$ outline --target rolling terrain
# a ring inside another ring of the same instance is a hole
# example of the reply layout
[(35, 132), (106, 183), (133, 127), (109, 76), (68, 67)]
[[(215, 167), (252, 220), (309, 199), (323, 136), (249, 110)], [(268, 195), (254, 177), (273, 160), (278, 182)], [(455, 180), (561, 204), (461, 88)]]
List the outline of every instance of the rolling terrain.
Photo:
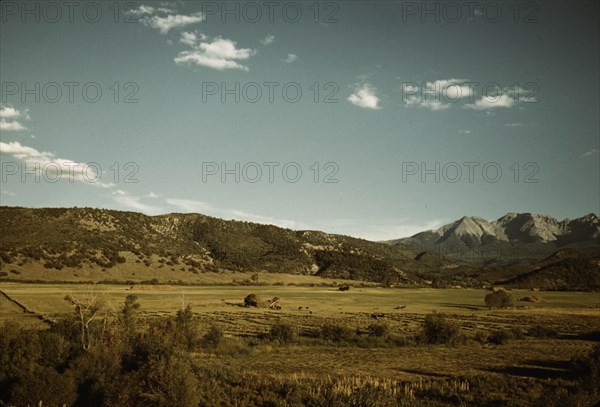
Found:
[[(478, 287), (502, 284), (517, 288), (537, 288), (545, 290), (600, 290), (600, 266), (597, 216), (592, 214), (575, 220), (558, 222), (544, 216), (525, 214), (509, 214), (492, 223), (479, 218), (464, 218), (434, 231), (423, 232), (410, 238), (384, 243), (315, 231), (296, 231), (268, 225), (218, 219), (198, 214), (175, 214), (148, 216), (139, 213), (85, 208), (54, 208), (36, 209), (0, 206), (0, 252), (1, 278), (19, 281), (79, 281), (179, 283), (190, 284), (224, 284), (250, 280), (251, 274), (258, 274), (263, 283), (282, 283), (292, 275), (296, 283), (317, 284), (335, 279), (377, 283), (389, 286), (445, 287), (450, 286)], [(441, 247), (448, 249), (445, 253), (435, 250)]]

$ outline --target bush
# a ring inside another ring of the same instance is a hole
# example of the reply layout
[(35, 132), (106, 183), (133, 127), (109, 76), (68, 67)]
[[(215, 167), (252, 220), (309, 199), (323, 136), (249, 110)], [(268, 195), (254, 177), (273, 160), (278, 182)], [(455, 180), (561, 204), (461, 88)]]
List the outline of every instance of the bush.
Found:
[(597, 344), (588, 355), (575, 358), (572, 361), (575, 370), (578, 374), (583, 385), (585, 387), (591, 391), (592, 395), (600, 395), (600, 344)]
[(369, 336), (374, 337), (382, 337), (387, 336), (388, 332), (388, 328), (387, 325), (383, 324), (373, 324), (369, 325), (367, 329), (368, 329)]
[(508, 329), (504, 329), (498, 330), (492, 333), (488, 338), (489, 342), (497, 345), (504, 344), (511, 340), (520, 340), (524, 338), (524, 334), (523, 330), (519, 327), (515, 327)]
[(293, 326), (279, 321), (272, 326), (268, 335), (271, 340), (275, 340), (280, 342), (287, 343), (293, 342), (296, 338), (297, 334)]
[(77, 389), (76, 384), (71, 376), (64, 374), (59, 374), (55, 369), (44, 367), (37, 367), (35, 372), (31, 372), (21, 377), (12, 390), (11, 401), (15, 405), (29, 405), (34, 406), (41, 405), (54, 405), (58, 406), (63, 405), (73, 405), (77, 398)]
[(496, 308), (502, 308), (500, 309), (511, 307), (514, 305), (514, 301), (511, 295), (505, 291), (499, 290), (486, 295), (484, 299), (485, 304), (489, 309)]
[(511, 332), (508, 330), (501, 329), (494, 332), (489, 336), (488, 340), (490, 343), (499, 345), (507, 343), (510, 340), (514, 338)]
[(539, 324), (532, 326), (528, 331), (528, 335), (533, 337), (540, 338), (555, 338), (558, 336), (558, 332), (554, 329), (540, 324)]
[(320, 337), (323, 339), (329, 340), (337, 342), (351, 340), (355, 336), (355, 332), (351, 329), (347, 327), (338, 325), (331, 324), (327, 324), (321, 327)]
[(203, 339), (204, 344), (212, 347), (216, 347), (222, 342), (224, 335), (223, 330), (218, 326), (212, 325), (204, 336)]
[(455, 324), (447, 320), (445, 315), (435, 312), (431, 314), (426, 315), (423, 328), (423, 338), (425, 343), (432, 344), (448, 344), (452, 345), (458, 343), (461, 337), (459, 327)]

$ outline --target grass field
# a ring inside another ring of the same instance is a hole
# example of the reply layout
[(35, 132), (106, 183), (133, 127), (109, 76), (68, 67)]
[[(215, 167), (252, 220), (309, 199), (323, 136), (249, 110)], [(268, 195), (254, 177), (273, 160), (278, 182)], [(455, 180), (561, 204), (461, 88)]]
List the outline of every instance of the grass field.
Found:
[[(226, 350), (198, 350), (192, 357), (201, 366), (227, 367), (247, 377), (256, 376), (258, 380), (327, 380), (332, 377), (355, 381), (357, 377), (418, 383), (422, 380), (453, 380), (457, 377), (510, 377), (543, 387), (546, 380), (569, 380), (572, 374), (568, 366), (571, 358), (586, 355), (597, 341), (584, 336), (592, 332), (600, 332), (600, 297), (595, 293), (561, 292), (535, 292), (544, 301), (535, 303), (516, 301), (513, 309), (491, 310), (485, 308), (483, 298), (490, 291), (475, 289), (412, 289), (365, 287), (343, 292), (334, 287), (309, 286), (211, 286), (34, 284), (2, 283), (0, 290), (19, 304), (0, 296), (0, 321), (21, 321), (26, 324), (45, 325), (34, 315), (39, 313), (55, 320), (74, 311), (64, 299), (65, 295), (77, 296), (92, 292), (104, 301), (106, 311), (117, 310), (128, 294), (135, 294), (140, 302), (143, 321), (174, 314), (185, 304), (191, 306), (200, 331), (206, 332), (211, 325), (220, 325), (229, 341)], [(257, 339), (252, 346), (248, 346), (248, 338), (258, 338), (279, 321), (290, 325), (303, 334), (318, 331), (324, 324), (339, 324), (364, 333), (372, 323), (385, 324), (393, 335), (415, 335), (421, 330), (426, 313), (443, 312), (469, 338), (480, 332), (490, 333), (500, 329), (518, 327), (526, 331), (533, 326), (542, 325), (559, 333), (556, 338), (539, 338), (531, 337), (497, 346), (471, 340), (453, 347), (412, 344), (400, 347), (357, 346), (302, 340), (286, 346), (279, 346)], [(252, 292), (264, 299), (280, 297), (281, 310), (241, 307), (244, 297)], [(512, 289), (511, 295), (516, 299), (532, 295), (530, 291)]]

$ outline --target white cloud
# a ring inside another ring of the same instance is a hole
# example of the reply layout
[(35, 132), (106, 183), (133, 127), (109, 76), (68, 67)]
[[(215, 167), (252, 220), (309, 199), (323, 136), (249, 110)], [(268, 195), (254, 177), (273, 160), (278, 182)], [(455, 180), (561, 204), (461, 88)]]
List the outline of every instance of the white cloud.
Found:
[(17, 159), (24, 162), (28, 170), (33, 170), (38, 169), (39, 176), (47, 177), (53, 180), (57, 179), (69, 181), (76, 181), (103, 188), (110, 188), (115, 185), (111, 183), (105, 183), (101, 181), (101, 174), (96, 173), (95, 167), (68, 159), (58, 158), (53, 153), (49, 152), (39, 151), (32, 147), (22, 145), (18, 142), (10, 142), (8, 143), (0, 142), (0, 153), (11, 155)]
[(433, 82), (427, 82), (425, 86), (427, 92), (435, 92), (435, 93), (448, 101), (454, 101), (460, 99), (469, 97), (473, 95), (474, 91), (473, 87), (468, 84), (469, 81), (465, 79), (444, 79), (440, 80), (437, 80)]
[(583, 158), (591, 156), (598, 155), (599, 151), (596, 149), (592, 149), (580, 155), (578, 158)]
[(254, 55), (256, 51), (251, 49), (243, 48), (237, 49), (237, 42), (227, 39), (217, 38), (210, 42), (201, 42), (197, 45), (193, 45), (193, 50), (181, 51), (174, 60), (178, 64), (191, 63), (199, 66), (203, 66), (218, 70), (233, 69), (238, 69), (248, 71), (248, 67), (237, 62), (239, 60), (245, 60)]
[(412, 93), (418, 92), (419, 88), (417, 85), (409, 83), (403, 83), (401, 88), (403, 92)]
[(145, 204), (142, 202), (140, 197), (132, 195), (125, 191), (121, 190), (114, 190), (111, 195), (115, 202), (116, 202), (126, 209), (130, 209), (151, 215), (158, 214), (163, 212), (162, 208), (157, 207), (152, 205)]
[(472, 131), (467, 129), (465, 130), (461, 129), (460, 131), (459, 129), (459, 134), (471, 134), (472, 132)]
[(433, 111), (437, 111), (446, 110), (450, 108), (451, 104), (442, 102), (437, 100), (423, 100), (418, 103), (419, 106)]
[(271, 44), (275, 41), (275, 36), (270, 34), (267, 34), (265, 38), (261, 40), (261, 43), (266, 46), (270, 45)]
[(174, 15), (170, 14), (165, 16), (152, 15), (151, 17), (147, 16), (140, 18), (140, 22), (146, 26), (157, 29), (162, 34), (167, 34), (171, 29), (183, 27), (193, 24), (199, 23), (204, 21), (206, 16), (201, 12), (190, 15)]
[(349, 102), (359, 107), (364, 108), (376, 110), (382, 108), (379, 105), (380, 100), (378, 96), (375, 95), (376, 89), (368, 84), (364, 84), (356, 88), (354, 93), (350, 95), (347, 99)]
[(516, 122), (514, 123), (507, 123), (503, 126), (508, 127), (519, 127), (523, 126), (523, 123)]
[(154, 13), (155, 11), (154, 7), (145, 5), (140, 5), (139, 9), (133, 10), (127, 10), (126, 13), (132, 13), (138, 15), (138, 16), (143, 15), (150, 15)]
[(298, 59), (298, 56), (296, 55), (297, 54), (289, 53), (285, 59), (281, 61), (288, 63), (292, 63)]
[(4, 118), (0, 119), (0, 130), (9, 131), (19, 131), (26, 130), (26, 129), (20, 122), (16, 121), (6, 121)]
[(2, 190), (2, 194), (9, 196), (16, 196), (16, 194), (14, 192), (6, 190)]
[(22, 114), (18, 110), (13, 108), (14, 107), (7, 106), (4, 106), (0, 107), (0, 118), (10, 119), (19, 118)]
[(2, 106), (0, 109), (0, 130), (9, 131), (19, 131), (26, 130), (26, 127), (22, 125), (23, 124), (16, 119), (22, 118), (28, 121), (30, 118), (27, 110), (22, 112), (10, 106)]
[(441, 80), (429, 81), (418, 85), (414, 83), (403, 83), (401, 88), (403, 95), (404, 103), (410, 107), (419, 107), (428, 109), (434, 111), (440, 111), (449, 109), (455, 103), (461, 99), (473, 97), (474, 90), (467, 79), (439, 79)]
[(149, 193), (145, 195), (144, 194), (144, 198), (155, 199), (159, 197), (160, 196), (154, 193), (155, 192), (151, 192)]
[(476, 110), (487, 110), (497, 108), (510, 108), (516, 105), (516, 100), (507, 94), (502, 94), (498, 96), (485, 96), (477, 100), (473, 103), (466, 104), (464, 107), (467, 109)]
[(347, 235), (362, 238), (373, 241), (382, 241), (395, 240), (400, 238), (409, 237), (421, 232), (438, 228), (444, 224), (442, 220), (438, 219), (422, 222), (413, 222), (408, 218), (404, 219), (392, 219), (385, 221), (379, 222), (368, 219), (336, 219), (319, 223), (317, 229), (326, 231), (332, 233)]
[(192, 32), (186, 31), (181, 33), (181, 35), (180, 42), (190, 46), (191, 47), (195, 47), (199, 41), (203, 41), (207, 39), (208, 38), (205, 34), (196, 32), (196, 31)]
[(165, 201), (179, 210), (187, 212), (200, 213), (225, 219), (232, 219), (258, 223), (275, 225), (281, 227), (293, 229), (302, 229), (306, 226), (293, 220), (275, 218), (271, 217), (249, 213), (242, 210), (218, 208), (206, 202), (186, 199), (169, 198)]

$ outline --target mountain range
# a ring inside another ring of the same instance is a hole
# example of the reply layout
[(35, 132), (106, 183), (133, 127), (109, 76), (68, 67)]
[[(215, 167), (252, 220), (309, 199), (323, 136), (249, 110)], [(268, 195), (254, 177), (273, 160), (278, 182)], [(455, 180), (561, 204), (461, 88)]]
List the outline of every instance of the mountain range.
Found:
[(509, 213), (493, 221), (488, 221), (480, 217), (466, 216), (435, 230), (424, 231), (407, 238), (386, 242), (393, 245), (412, 245), (426, 252), (430, 251), (438, 253), (451, 260), (469, 264), (504, 264), (528, 262), (540, 260), (563, 248), (574, 248), (587, 253), (600, 253), (600, 222), (598, 216), (592, 213), (573, 220), (566, 219), (559, 221), (548, 215), (525, 213)]
[(21, 281), (56, 281), (58, 276), (73, 281), (143, 281), (153, 277), (161, 282), (194, 281), (206, 273), (281, 273), (375, 282), (397, 286), (459, 286), (480, 287), (502, 283), (509, 286), (569, 290), (600, 290), (599, 220), (595, 213), (573, 220), (557, 221), (549, 216), (526, 214), (509, 214), (491, 223), (478, 217), (464, 217), (437, 230), (422, 232), (411, 237), (383, 243), (317, 231), (296, 231), (269, 225), (220, 219), (198, 214), (173, 214), (149, 216), (140, 213), (88, 208), (28, 208), (0, 206), (0, 278)]

